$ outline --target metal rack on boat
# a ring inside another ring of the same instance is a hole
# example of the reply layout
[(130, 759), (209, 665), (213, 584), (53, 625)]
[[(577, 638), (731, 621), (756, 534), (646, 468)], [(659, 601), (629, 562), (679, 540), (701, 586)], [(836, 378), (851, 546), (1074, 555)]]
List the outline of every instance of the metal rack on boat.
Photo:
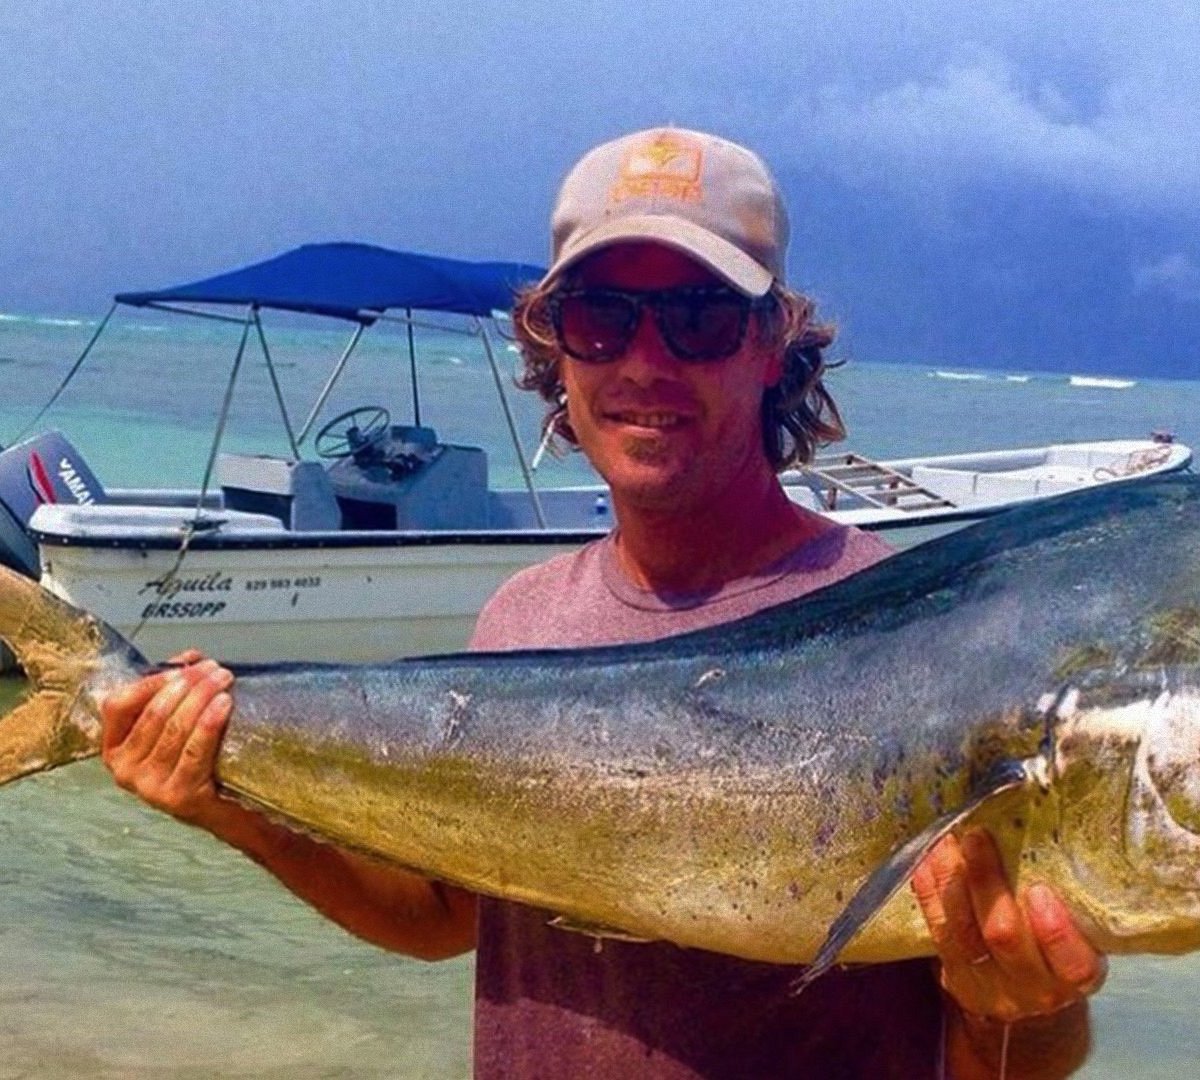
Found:
[(910, 476), (854, 452), (819, 456), (804, 468), (807, 482), (817, 495), (826, 510), (838, 509), (839, 497), (845, 495), (879, 508), (901, 509), (906, 511), (953, 507), (954, 503), (913, 481)]

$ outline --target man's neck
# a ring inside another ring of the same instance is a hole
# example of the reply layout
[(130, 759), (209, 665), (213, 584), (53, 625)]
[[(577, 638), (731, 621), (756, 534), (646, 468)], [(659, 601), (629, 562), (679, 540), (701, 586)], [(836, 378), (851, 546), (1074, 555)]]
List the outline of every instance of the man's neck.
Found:
[(617, 561), (627, 578), (641, 588), (674, 593), (708, 592), (762, 569), (830, 527), (829, 521), (790, 502), (773, 473), (753, 488), (732, 489), (727, 496), (693, 508), (658, 511), (613, 500), (618, 524), (616, 547)]

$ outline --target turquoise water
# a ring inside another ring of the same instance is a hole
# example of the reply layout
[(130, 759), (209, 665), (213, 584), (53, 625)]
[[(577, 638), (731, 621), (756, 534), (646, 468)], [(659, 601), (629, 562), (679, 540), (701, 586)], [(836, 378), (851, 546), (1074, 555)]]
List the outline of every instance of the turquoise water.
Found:
[[(428, 965), (392, 956), (353, 940), (293, 900), (255, 867), (222, 846), (135, 803), (114, 788), (94, 762), (18, 783), (0, 795), (0, 1080), (19, 1077), (248, 1078), (463, 1078), (469, 1073), (470, 961)], [(1200, 384), (1145, 379), (1125, 388), (1072, 386), (1065, 374), (941, 372), (922, 367), (850, 363), (829, 379), (853, 433), (851, 445), (875, 457), (1031, 445), (1052, 441), (1137, 436), (1165, 427), (1193, 445), (1200, 444)], [(107, 485), (197, 484), (238, 335), (235, 327), (133, 315), (118, 324), (46, 421), (68, 431)], [(1108, 989), (1096, 999), (1095, 1053), (1081, 1075), (1093, 1079), (1191, 1076), (1200, 1053), (1194, 1003), (1200, 996), (1200, 957), (1115, 959)], [(485, 445), (499, 483), (515, 483), (519, 476), (484, 360), (465, 338), (426, 332), (421, 377), (424, 417), (446, 438)], [(86, 321), (0, 316), (0, 442), (8, 443), (47, 398), (91, 333)], [(380, 335), (350, 368), (324, 415), (363, 404), (384, 404), (400, 419), (411, 419), (405, 341), (395, 332)], [(274, 353), (292, 412), (303, 417), (346, 337), (339, 328), (312, 332), (281, 324)], [(260, 358), (249, 355), (230, 429), (229, 448), (283, 451), (273, 396)], [(513, 396), (527, 449), (536, 445), (539, 408), (524, 395)], [(577, 457), (542, 468), (547, 484), (588, 478)], [(16, 686), (0, 684), (0, 713)], [(500, 360), (510, 372), (514, 357), (500, 347)]]

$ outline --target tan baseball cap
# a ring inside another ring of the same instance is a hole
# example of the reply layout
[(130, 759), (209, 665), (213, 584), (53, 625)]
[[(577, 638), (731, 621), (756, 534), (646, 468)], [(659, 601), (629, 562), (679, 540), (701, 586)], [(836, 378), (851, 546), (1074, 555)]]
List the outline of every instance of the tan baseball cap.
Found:
[(652, 240), (690, 255), (747, 296), (763, 296), (774, 281), (784, 282), (789, 223), (782, 197), (768, 169), (757, 155), (733, 142), (708, 134), (679, 128), (656, 128), (628, 135), (595, 147), (580, 160), (563, 182), (552, 218), (552, 266), (543, 280), (547, 285), (589, 253), (619, 242)]

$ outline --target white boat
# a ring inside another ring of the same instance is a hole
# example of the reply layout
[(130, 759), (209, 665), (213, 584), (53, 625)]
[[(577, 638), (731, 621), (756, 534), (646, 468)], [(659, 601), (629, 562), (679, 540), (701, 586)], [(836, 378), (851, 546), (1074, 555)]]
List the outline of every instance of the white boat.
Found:
[[(278, 402), (292, 451), (287, 457), (221, 453), (222, 413), (201, 490), (106, 489), (64, 434), (50, 430), (0, 452), (0, 559), (28, 573), (61, 597), (104, 618), (156, 659), (193, 645), (228, 660), (373, 660), (462, 647), (483, 601), (513, 572), (602, 535), (610, 526), (606, 488), (595, 484), (537, 490), (508, 409), (485, 322), (493, 310), (507, 308), (515, 284), (538, 277), (538, 267), (437, 259), (360, 245), (311, 245), (215, 278), (153, 293), (120, 294), (116, 303), (228, 318), (244, 324), (226, 398), (231, 399), (242, 354), (253, 329), (273, 378), (277, 377), (259, 318), (261, 307), (337, 316), (354, 324), (354, 335), (299, 431)], [(1121, 483), (1188, 465), (1189, 449), (1162, 436), (1140, 441), (1104, 442), (878, 462), (851, 454), (831, 455), (783, 478), (791, 498), (841, 521), (878, 531), (898, 547), (999, 511), (1013, 504), (1096, 483)], [(482, 449), (443, 443), (427, 424), (394, 424), (384, 408), (367, 406), (328, 420), (313, 440), (314, 460), (304, 444), (364, 329), (385, 318), (414, 322), (413, 310), (458, 316), (483, 342), (526, 481), (525, 490), (491, 490)], [(241, 305), (241, 316), (220, 315), (221, 305)], [(103, 325), (71, 372), (81, 366)]]
[(1087, 487), (1177, 471), (1190, 466), (1192, 451), (1165, 432), (1156, 432), (1146, 439), (1123, 439), (874, 461), (854, 453), (828, 454), (817, 458), (806, 470), (784, 476), (785, 486), (795, 501), (859, 527), (884, 531), (895, 542), (902, 530), (973, 520), (1022, 503)]

